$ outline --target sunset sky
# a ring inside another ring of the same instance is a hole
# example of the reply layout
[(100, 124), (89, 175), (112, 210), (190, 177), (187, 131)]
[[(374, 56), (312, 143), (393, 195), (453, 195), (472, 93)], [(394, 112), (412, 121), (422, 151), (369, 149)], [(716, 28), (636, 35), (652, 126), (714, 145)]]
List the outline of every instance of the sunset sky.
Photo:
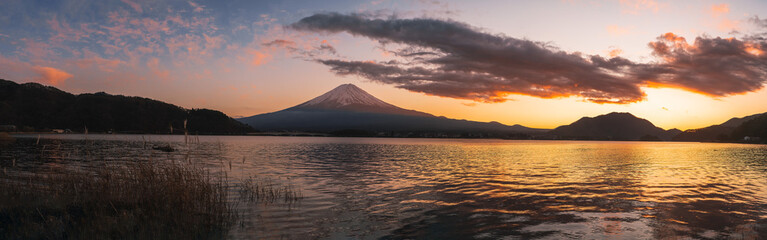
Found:
[(498, 122), (550, 129), (582, 118), (616, 111), (633, 113), (663, 128), (693, 129), (720, 123), (732, 117), (767, 112), (767, 2), (762, 0), (740, 1), (583, 0), (525, 1), (243, 1), (151, 1), (147, 0), (63, 1), (4, 0), (0, 2), (0, 78), (18, 82), (38, 82), (75, 93), (99, 92), (152, 98), (185, 107), (217, 109), (235, 118), (270, 112), (294, 106), (348, 82), (393, 105), (451, 118)]

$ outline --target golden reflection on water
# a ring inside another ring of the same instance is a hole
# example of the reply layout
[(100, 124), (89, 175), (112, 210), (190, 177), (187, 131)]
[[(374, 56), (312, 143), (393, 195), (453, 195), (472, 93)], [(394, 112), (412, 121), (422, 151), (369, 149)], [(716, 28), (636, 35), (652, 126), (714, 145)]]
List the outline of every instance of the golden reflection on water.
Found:
[[(450, 148), (427, 154), (437, 159), (434, 163), (432, 171), (427, 174), (433, 181), (451, 184), (437, 184), (438, 189), (418, 192), (414, 198), (399, 203), (425, 203), (454, 206), (464, 204), (461, 198), (479, 199), (494, 203), (478, 206), (470, 211), (529, 216), (542, 222), (525, 226), (532, 231), (553, 232), (570, 229), (575, 233), (549, 236), (553, 238), (571, 236), (591, 238), (606, 235), (622, 235), (629, 238), (645, 236), (664, 238), (676, 236), (709, 237), (758, 236), (757, 230), (763, 226), (764, 197), (766, 192), (764, 147), (761, 152), (752, 153), (754, 146), (729, 144), (667, 143), (595, 142), (527, 142), (507, 145), (462, 144), (457, 148)], [(443, 194), (462, 195), (456, 202), (426, 198), (416, 198), (423, 192), (438, 192)], [(578, 230), (579, 220), (568, 219), (567, 214), (573, 214), (589, 223), (590, 230)], [(422, 180), (417, 178), (410, 185), (416, 185)], [(762, 220), (762, 225), (753, 224)]]
[(465, 140), (337, 138), (221, 137), (201, 137), (201, 144), (186, 148), (180, 144), (184, 141), (171, 136), (166, 140), (185, 150), (177, 153), (159, 153), (140, 151), (141, 144), (125, 144), (142, 138), (133, 136), (106, 136), (103, 142), (87, 149), (64, 141), (64, 149), (47, 153), (54, 159), (43, 160), (42, 165), (57, 166), (73, 162), (85, 165), (97, 163), (81, 160), (86, 153), (93, 158), (125, 159), (168, 158), (180, 161), (198, 161), (227, 173), (235, 180), (252, 176), (268, 176), (300, 186), (305, 197), (297, 206), (265, 205), (243, 207), (243, 216), (249, 220), (231, 233), (233, 238), (339, 238), (494, 239), (506, 237), (559, 239), (564, 238), (617, 238), (632, 239), (721, 238), (754, 239), (767, 237), (767, 147), (757, 145), (695, 143)]

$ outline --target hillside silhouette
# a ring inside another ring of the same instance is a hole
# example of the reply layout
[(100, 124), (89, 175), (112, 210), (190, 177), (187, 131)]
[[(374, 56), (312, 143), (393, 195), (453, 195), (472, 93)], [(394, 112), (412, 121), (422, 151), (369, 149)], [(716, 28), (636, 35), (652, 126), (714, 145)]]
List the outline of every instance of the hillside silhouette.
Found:
[(18, 84), (14, 82), (0, 79), (0, 125), (15, 125), (19, 131), (47, 131), (51, 129), (69, 129), (76, 132), (83, 132), (86, 128), (91, 132), (146, 133), (162, 134), (175, 133), (183, 133), (184, 121), (187, 120), (187, 128), (189, 133), (196, 134), (242, 134), (254, 131), (250, 127), (237, 121), (218, 111), (205, 109), (187, 109), (170, 104), (148, 98), (113, 95), (102, 92), (81, 94), (76, 95), (62, 91), (56, 88), (35, 83)]
[(615, 112), (595, 117), (584, 117), (568, 125), (558, 127), (548, 133), (564, 139), (591, 140), (669, 140), (681, 131), (673, 129), (667, 131), (656, 126), (646, 119), (639, 118), (629, 113), (620, 113)]

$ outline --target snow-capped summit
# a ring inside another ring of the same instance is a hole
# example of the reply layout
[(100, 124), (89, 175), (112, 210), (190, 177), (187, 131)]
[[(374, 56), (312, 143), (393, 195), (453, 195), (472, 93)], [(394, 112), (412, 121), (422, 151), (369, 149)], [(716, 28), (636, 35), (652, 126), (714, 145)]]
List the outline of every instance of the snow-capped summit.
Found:
[(383, 101), (352, 84), (343, 84), (320, 96), (293, 107), (274, 112), (255, 115), (238, 119), (237, 120), (262, 131), (284, 131), (293, 132), (297, 131), (318, 132), (349, 131), (353, 132), (357, 130), (388, 134), (395, 132), (409, 135), (413, 132), (468, 133), (477, 133), (494, 134), (503, 133), (544, 131), (539, 129), (533, 129), (522, 126), (509, 126), (495, 122), (490, 123), (451, 119), (413, 110), (404, 109)]
[(431, 116), (430, 114), (401, 108), (383, 101), (377, 98), (358, 87), (352, 84), (343, 84), (322, 95), (303, 103), (285, 110), (310, 110), (314, 109), (333, 110), (339, 110), (367, 112), (410, 115)]
[(396, 106), (387, 103), (371, 95), (353, 84), (343, 84), (324, 94), (299, 105), (295, 106), (299, 108), (311, 107), (328, 108), (335, 108), (353, 105), (361, 105), (388, 108), (396, 108)]

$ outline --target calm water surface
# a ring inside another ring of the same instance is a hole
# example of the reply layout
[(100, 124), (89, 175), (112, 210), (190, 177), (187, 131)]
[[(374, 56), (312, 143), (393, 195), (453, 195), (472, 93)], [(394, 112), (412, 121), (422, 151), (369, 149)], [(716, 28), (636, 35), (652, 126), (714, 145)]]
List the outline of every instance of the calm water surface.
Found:
[[(230, 238), (341, 239), (558, 239), (566, 238), (611, 239), (685, 239), (689, 238), (730, 239), (767, 239), (767, 146), (707, 143), (537, 141), (405, 139), (220, 136), (199, 137), (200, 142), (186, 146), (182, 136), (138, 135), (43, 135), (39, 145), (35, 136), (20, 136), (15, 143), (0, 147), (0, 165), (9, 169), (15, 159), (17, 169), (32, 171), (50, 171), (70, 167), (93, 167), (111, 161), (129, 161), (155, 159), (198, 162), (217, 171), (226, 171), (232, 182), (254, 176), (297, 186), (305, 197), (296, 204), (238, 204), (244, 222), (231, 231)], [(148, 144), (172, 144), (181, 150), (171, 154), (144, 148)]]

